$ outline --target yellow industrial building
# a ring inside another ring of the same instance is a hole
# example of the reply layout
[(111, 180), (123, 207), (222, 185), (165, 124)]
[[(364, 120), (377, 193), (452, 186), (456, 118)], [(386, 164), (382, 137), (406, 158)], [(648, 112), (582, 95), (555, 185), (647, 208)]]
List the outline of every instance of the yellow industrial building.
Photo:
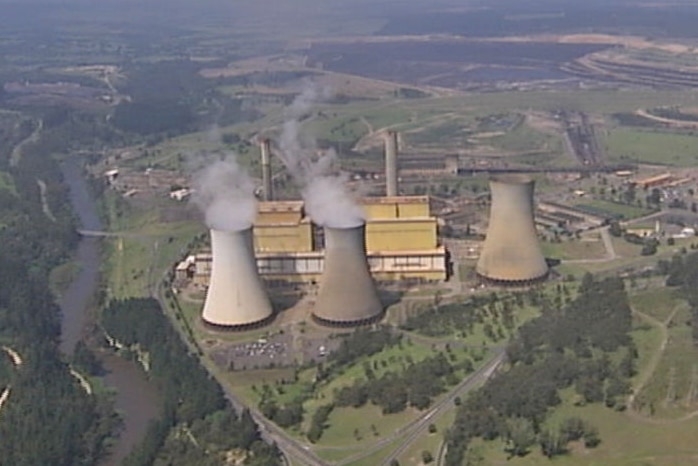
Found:
[[(438, 244), (437, 219), (431, 215), (429, 196), (395, 196), (362, 199), (366, 222), (366, 244), (369, 266), (374, 278), (379, 281), (441, 281), (447, 279), (448, 267), (447, 250)], [(259, 273), (268, 284), (314, 284), (321, 274), (323, 269), (324, 240), (322, 228), (315, 225), (305, 214), (303, 201), (266, 201), (259, 204), (258, 214), (254, 224), (254, 246)], [(196, 254), (195, 281), (202, 283), (207, 282), (211, 264), (211, 255), (206, 253)]]

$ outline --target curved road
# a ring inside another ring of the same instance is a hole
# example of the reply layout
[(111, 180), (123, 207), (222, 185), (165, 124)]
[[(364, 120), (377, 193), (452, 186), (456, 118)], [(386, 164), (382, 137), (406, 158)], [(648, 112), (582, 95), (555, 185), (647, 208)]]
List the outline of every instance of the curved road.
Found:
[(445, 398), (424, 416), (419, 420), (403, 443), (382, 461), (381, 466), (388, 466), (392, 460), (397, 458), (402, 454), (422, 435), (428, 430), (428, 426), (444, 414), (450, 409), (453, 409), (453, 403), (454, 399), (472, 389), (480, 383), (485, 381), (490, 378), (504, 361), (506, 356), (505, 349), (500, 349), (495, 357), (462, 382)]

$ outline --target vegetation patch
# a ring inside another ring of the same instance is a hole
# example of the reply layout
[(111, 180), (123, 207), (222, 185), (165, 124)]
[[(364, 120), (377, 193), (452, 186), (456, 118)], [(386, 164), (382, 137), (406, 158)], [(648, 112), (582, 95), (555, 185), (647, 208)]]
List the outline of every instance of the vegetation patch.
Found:
[(609, 131), (603, 139), (606, 154), (610, 159), (620, 162), (631, 162), (682, 167), (694, 166), (698, 160), (698, 137), (693, 135), (625, 128), (617, 128)]
[(508, 371), (488, 381), (485, 386), (472, 394), (457, 411), (456, 419), (447, 437), (448, 447), (445, 465), (461, 465), (474, 437), (487, 440), (504, 439), (506, 452), (511, 456), (525, 456), (536, 444), (547, 457), (566, 454), (569, 442), (583, 439), (587, 447), (596, 447), (601, 440), (595, 426), (572, 419), (555, 429), (542, 428), (550, 410), (562, 402), (560, 390), (574, 388), (575, 398), (579, 404), (603, 402), (609, 407), (625, 410), (624, 400), (630, 389), (629, 380), (635, 373), (636, 350), (629, 335), (632, 321), (628, 299), (622, 281), (616, 278), (595, 281), (588, 273), (581, 282), (577, 297), (564, 307), (545, 307), (540, 317), (523, 325), (517, 336), (506, 349), (511, 366)]
[(246, 464), (265, 465), (280, 464), (279, 452), (276, 447), (264, 443), (249, 412), (245, 410), (238, 416), (225, 398), (220, 386), (209, 375), (196, 356), (191, 354), (154, 299), (129, 299), (121, 301), (114, 301), (104, 310), (102, 322), (107, 333), (114, 339), (127, 347), (137, 347), (147, 355), (149, 373), (157, 384), (164, 398), (163, 416), (151, 424), (145, 437), (124, 461), (125, 465), (144, 465), (158, 463), (187, 466), (194, 464), (223, 464), (231, 451), (237, 451), (245, 458), (249, 458)]
[(584, 203), (576, 204), (574, 207), (580, 210), (596, 215), (608, 218), (621, 219), (631, 219), (645, 216), (655, 211), (635, 205), (603, 200), (593, 200)]

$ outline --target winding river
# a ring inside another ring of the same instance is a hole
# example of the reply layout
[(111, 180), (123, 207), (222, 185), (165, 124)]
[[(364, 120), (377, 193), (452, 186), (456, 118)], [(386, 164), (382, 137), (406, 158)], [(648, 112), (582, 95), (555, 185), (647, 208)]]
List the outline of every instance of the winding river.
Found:
[[(102, 461), (101, 466), (116, 466), (144, 435), (149, 421), (157, 416), (160, 403), (157, 391), (135, 362), (127, 361), (108, 352), (99, 355), (106, 372), (103, 378), (104, 383), (116, 391), (115, 408), (123, 418), (123, 428), (118, 439), (112, 448), (109, 456)], [(99, 285), (99, 277), (101, 258), (101, 239), (93, 237), (82, 237), (79, 243), (76, 258), (81, 267), (79, 273), (70, 284), (59, 301), (62, 314), (61, 324), (62, 328), (60, 350), (67, 355), (72, 354), (75, 346), (82, 336), (89, 319), (89, 311)], [(90, 194), (78, 160), (71, 158), (60, 163), (64, 181), (70, 188), (70, 201), (74, 211), (79, 219), (82, 229), (99, 231), (103, 228), (97, 212), (96, 203)]]

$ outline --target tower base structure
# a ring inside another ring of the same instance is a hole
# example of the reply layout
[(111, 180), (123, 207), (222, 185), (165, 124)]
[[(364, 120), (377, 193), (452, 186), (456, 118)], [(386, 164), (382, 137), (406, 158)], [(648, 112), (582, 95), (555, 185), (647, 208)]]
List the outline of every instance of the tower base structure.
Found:
[(317, 297), (312, 316), (315, 321), (323, 325), (337, 327), (348, 327), (367, 324), (379, 320), (383, 316), (384, 310), (370, 272), (366, 256), (365, 239), (365, 223), (354, 227), (344, 228), (325, 227), (325, 260)]
[(252, 228), (234, 231), (211, 230), (212, 265), (210, 279), (202, 314), (202, 320), (209, 326), (219, 329), (241, 329), (261, 325), (273, 317), (273, 310), (258, 271), (254, 254)]
[(489, 181), (492, 199), (487, 233), (476, 268), (477, 275), (488, 282), (506, 286), (524, 286), (544, 279), (549, 274), (549, 267), (540, 247), (534, 220), (533, 195), (535, 181), (524, 175), (511, 174), (494, 177)]

